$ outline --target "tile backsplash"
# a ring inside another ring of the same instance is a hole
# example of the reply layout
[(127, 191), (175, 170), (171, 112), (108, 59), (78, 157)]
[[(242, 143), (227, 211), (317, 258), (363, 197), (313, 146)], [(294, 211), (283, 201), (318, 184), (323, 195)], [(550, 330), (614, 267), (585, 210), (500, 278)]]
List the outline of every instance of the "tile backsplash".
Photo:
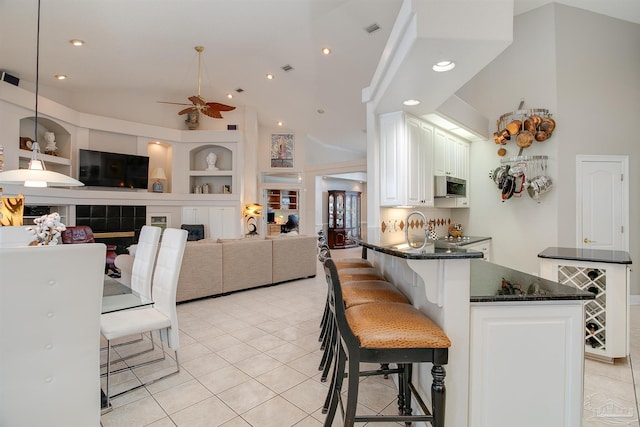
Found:
[(416, 231), (420, 233), (424, 233), (424, 229), (431, 223), (438, 237), (448, 236), (448, 228), (454, 221), (450, 218), (448, 209), (425, 209), (420, 211), (427, 217), (427, 224), (417, 215), (412, 215), (407, 223), (407, 216), (412, 210), (400, 209), (382, 209), (381, 214), (380, 233), (388, 240), (403, 240), (405, 231), (408, 226), (409, 232)]

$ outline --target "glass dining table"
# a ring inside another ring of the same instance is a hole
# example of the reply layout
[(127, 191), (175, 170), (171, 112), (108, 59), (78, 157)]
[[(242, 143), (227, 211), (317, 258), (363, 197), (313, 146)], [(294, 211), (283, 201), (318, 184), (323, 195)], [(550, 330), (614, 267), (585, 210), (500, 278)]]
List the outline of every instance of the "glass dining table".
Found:
[(104, 280), (102, 307), (102, 314), (142, 307), (146, 306), (153, 305), (153, 301), (149, 298), (142, 295), (134, 291), (129, 287), (123, 284), (115, 279), (105, 275)]
[[(152, 300), (134, 291), (129, 287), (114, 279), (106, 275), (104, 277), (102, 305), (102, 314), (110, 313), (125, 310), (138, 308), (153, 305)], [(110, 411), (112, 408), (107, 406), (107, 400), (103, 390), (101, 388), (101, 413), (104, 414)]]

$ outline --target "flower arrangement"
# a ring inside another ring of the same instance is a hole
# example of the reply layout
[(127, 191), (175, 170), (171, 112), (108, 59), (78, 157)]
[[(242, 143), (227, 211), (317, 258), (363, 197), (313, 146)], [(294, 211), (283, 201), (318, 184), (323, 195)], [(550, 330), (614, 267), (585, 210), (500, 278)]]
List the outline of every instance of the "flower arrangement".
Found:
[(61, 217), (60, 217), (59, 213), (52, 213), (47, 215), (44, 215), (39, 218), (34, 219), (35, 226), (26, 229), (36, 236), (37, 246), (52, 245), (57, 245), (62, 231), (66, 230), (66, 226), (60, 222)]

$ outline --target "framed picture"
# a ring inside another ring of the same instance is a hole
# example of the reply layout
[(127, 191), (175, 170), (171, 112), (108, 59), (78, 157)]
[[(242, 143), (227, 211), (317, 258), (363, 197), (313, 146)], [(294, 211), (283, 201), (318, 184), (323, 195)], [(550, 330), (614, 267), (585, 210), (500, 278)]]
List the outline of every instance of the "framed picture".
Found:
[(294, 149), (294, 134), (272, 134), (271, 139), (271, 148), (270, 152), (271, 160), (271, 168), (294, 168), (294, 159), (293, 155)]
[(170, 224), (170, 214), (164, 213), (154, 213), (150, 214), (147, 214), (147, 225), (155, 226), (159, 227), (163, 230), (167, 228)]

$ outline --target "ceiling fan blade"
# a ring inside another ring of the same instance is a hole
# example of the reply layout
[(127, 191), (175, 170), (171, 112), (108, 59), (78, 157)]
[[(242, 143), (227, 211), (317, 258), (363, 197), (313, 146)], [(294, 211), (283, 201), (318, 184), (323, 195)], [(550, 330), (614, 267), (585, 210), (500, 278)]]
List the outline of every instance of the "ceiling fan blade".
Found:
[(194, 105), (200, 106), (204, 106), (206, 103), (205, 101), (202, 97), (198, 96), (192, 96), (188, 98)]
[(214, 102), (207, 102), (206, 105), (210, 108), (214, 110), (221, 111), (231, 111), (235, 109), (236, 107)]
[(201, 112), (206, 115), (210, 117), (215, 118), (221, 119), (223, 118), (220, 112), (216, 110), (210, 108), (206, 108), (206, 107), (201, 109)]
[(189, 113), (198, 111), (198, 109), (196, 107), (192, 106), (187, 108), (186, 108), (177, 113), (179, 114), (178, 115), (188, 114)]
[(176, 105), (190, 105), (192, 104), (182, 103), (173, 102), (161, 101), (155, 101), (158, 103), (162, 103)]

